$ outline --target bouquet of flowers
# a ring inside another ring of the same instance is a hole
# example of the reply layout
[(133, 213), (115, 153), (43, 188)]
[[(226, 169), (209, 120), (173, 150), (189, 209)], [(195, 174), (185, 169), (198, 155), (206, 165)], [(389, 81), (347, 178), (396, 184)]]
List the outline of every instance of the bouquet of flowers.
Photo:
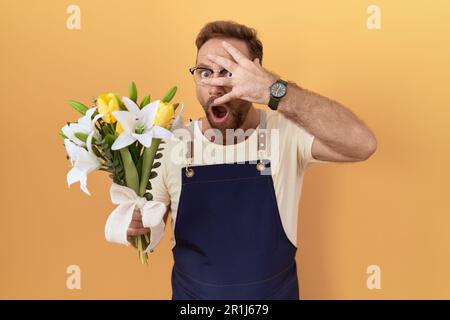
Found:
[[(135, 83), (131, 82), (128, 97), (124, 96), (120, 99), (118, 95), (112, 93), (100, 94), (93, 102), (93, 106), (89, 107), (79, 102), (70, 100), (68, 104), (83, 115), (77, 122), (67, 123), (59, 133), (64, 139), (64, 145), (72, 166), (67, 175), (68, 186), (76, 182), (80, 182), (80, 189), (90, 196), (87, 186), (87, 174), (97, 170), (109, 172), (109, 176), (112, 180), (110, 191), (112, 202), (119, 205), (108, 217), (105, 228), (105, 236), (108, 241), (129, 245), (127, 233), (135, 208), (140, 208), (144, 227), (153, 228), (164, 227), (163, 217), (167, 208), (162, 202), (152, 201), (151, 186), (151, 179), (155, 178), (157, 174), (154, 169), (160, 166), (161, 162), (155, 161), (162, 157), (160, 145), (164, 143), (163, 139), (171, 138), (173, 130), (183, 126), (182, 114), (183, 110), (183, 103), (170, 103), (177, 90), (176, 86), (172, 87), (162, 99), (151, 102), (150, 95), (146, 95), (138, 105), (137, 100), (137, 91)], [(149, 245), (152, 239), (152, 232), (132, 238), (138, 250), (140, 260), (142, 264), (148, 264), (148, 252), (152, 249)]]

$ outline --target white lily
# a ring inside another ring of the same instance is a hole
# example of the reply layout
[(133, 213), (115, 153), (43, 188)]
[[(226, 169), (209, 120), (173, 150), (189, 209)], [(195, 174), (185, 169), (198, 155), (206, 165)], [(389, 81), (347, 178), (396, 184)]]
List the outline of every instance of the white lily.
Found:
[(85, 147), (86, 143), (77, 137), (76, 138), (75, 133), (81, 133), (85, 134), (89, 136), (93, 132), (94, 137), (98, 142), (101, 137), (96, 128), (95, 129), (95, 124), (98, 119), (102, 117), (102, 114), (98, 114), (92, 119), (91, 119), (94, 112), (96, 111), (97, 107), (93, 107), (88, 109), (83, 117), (79, 118), (77, 122), (66, 125), (62, 128), (62, 132), (67, 136), (67, 138), (79, 146)]
[(86, 194), (91, 195), (87, 188), (87, 175), (93, 171), (97, 170), (101, 166), (101, 162), (97, 158), (92, 149), (92, 139), (95, 132), (93, 130), (89, 135), (86, 142), (87, 150), (83, 147), (77, 145), (69, 139), (64, 139), (65, 146), (73, 167), (67, 174), (67, 181), (69, 188), (71, 184), (80, 181), (80, 187)]
[(141, 109), (132, 100), (127, 97), (123, 97), (123, 101), (128, 111), (113, 111), (112, 113), (124, 130), (114, 142), (110, 149), (114, 150), (118, 150), (128, 146), (137, 140), (144, 146), (148, 148), (151, 144), (153, 138), (162, 138), (160, 139), (170, 138), (173, 134), (168, 130), (159, 126), (155, 126), (154, 123), (160, 100), (156, 100), (148, 104)]

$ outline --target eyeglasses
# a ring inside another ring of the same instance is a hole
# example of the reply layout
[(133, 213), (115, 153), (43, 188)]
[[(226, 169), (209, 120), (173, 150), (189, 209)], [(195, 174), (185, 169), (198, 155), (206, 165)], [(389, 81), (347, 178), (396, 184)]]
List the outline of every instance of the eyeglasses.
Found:
[(220, 77), (231, 77), (232, 73), (225, 69), (217, 70), (213, 70), (209, 68), (201, 66), (195, 66), (197, 67), (193, 67), (189, 68), (189, 72), (193, 75), (194, 80), (197, 85), (205, 86), (206, 85), (200, 82), (201, 79), (205, 79), (212, 78), (214, 74), (218, 73)]

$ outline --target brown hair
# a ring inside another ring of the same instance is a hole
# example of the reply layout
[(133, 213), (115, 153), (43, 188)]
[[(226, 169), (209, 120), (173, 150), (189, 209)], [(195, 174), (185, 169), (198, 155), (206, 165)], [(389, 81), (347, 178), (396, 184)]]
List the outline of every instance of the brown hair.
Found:
[(198, 51), (202, 47), (205, 42), (212, 38), (222, 38), (226, 37), (233, 38), (245, 41), (250, 55), (251, 61), (258, 57), (262, 66), (263, 48), (262, 42), (258, 39), (256, 30), (235, 22), (233, 21), (225, 21), (221, 20), (207, 23), (200, 31), (195, 42)]

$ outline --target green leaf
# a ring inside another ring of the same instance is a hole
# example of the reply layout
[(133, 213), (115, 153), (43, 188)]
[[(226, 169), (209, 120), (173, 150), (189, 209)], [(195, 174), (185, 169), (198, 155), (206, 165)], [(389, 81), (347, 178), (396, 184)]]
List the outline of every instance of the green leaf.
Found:
[(174, 97), (177, 90), (177, 86), (175, 86), (171, 88), (166, 94), (162, 100), (162, 102), (170, 102), (173, 97)]
[(73, 134), (79, 139), (84, 142), (88, 141), (87, 140), (88, 135), (84, 133), (78, 132)]
[(153, 169), (157, 168), (161, 166), (161, 162), (155, 162), (152, 167), (152, 169)]
[(148, 95), (144, 97), (141, 102), (140, 105), (141, 108), (148, 104), (150, 101), (150, 95)]
[(151, 172), (151, 168), (152, 168), (155, 157), (156, 151), (161, 141), (161, 139), (157, 138), (153, 138), (151, 144), (149, 148), (145, 148), (142, 156), (143, 158), (142, 168), (139, 189), (139, 196), (143, 196), (146, 190), (146, 188)]
[(153, 198), (152, 194), (147, 192), (147, 193), (144, 194), (144, 196), (147, 200), (148, 201), (154, 200), (153, 199)]
[(95, 155), (100, 158), (105, 159), (101, 154), (98, 149), (94, 146), (93, 145), (92, 149)]
[(89, 108), (80, 102), (72, 100), (69, 100), (68, 102), (71, 107), (85, 116), (86, 112)]
[(110, 133), (106, 125), (102, 125), (101, 128), (101, 130), (104, 136), (110, 135)]
[(68, 138), (60, 129), (59, 134), (59, 135), (66, 139), (68, 139)]
[(104, 137), (103, 141), (107, 144), (108, 148), (110, 148), (114, 142), (116, 138), (114, 135), (108, 134)]
[(133, 80), (130, 85), (129, 92), (129, 98), (136, 103), (137, 101), (137, 89), (135, 84)]
[(142, 170), (143, 156), (140, 156), (139, 159), (137, 166), (138, 173), (141, 178), (142, 175)]
[(173, 105), (174, 111), (178, 108), (179, 104), (180, 103), (174, 103)]
[(115, 137), (115, 126), (113, 124), (107, 123), (106, 126), (108, 127), (110, 134), (114, 135)]
[(128, 111), (125, 106), (120, 97), (116, 94), (115, 95), (115, 96), (118, 102), (119, 106), (120, 109), (124, 111)]
[(134, 164), (137, 165), (140, 157), (139, 156), (139, 152), (137, 147), (135, 143), (134, 143), (130, 145), (129, 148)]

